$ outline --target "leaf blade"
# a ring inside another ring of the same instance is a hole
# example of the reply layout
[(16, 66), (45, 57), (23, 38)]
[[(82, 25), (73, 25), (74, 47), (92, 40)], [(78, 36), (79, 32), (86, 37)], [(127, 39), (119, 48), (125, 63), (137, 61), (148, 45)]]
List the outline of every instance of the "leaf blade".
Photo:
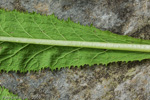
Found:
[[(56, 43), (55, 46), (50, 46), (34, 44), (28, 44), (12, 43), (3, 41), (0, 45), (1, 49), (0, 50), (0, 70), (11, 71), (19, 71), (24, 72), (32, 70), (39, 70), (48, 67), (53, 70), (55, 69), (59, 69), (63, 67), (78, 66), (78, 67), (85, 64), (93, 65), (94, 64), (107, 64), (111, 62), (124, 61), (128, 62), (129, 61), (148, 59), (150, 58), (150, 53), (146, 52), (121, 51), (119, 50), (109, 50), (92, 48), (74, 47), (66, 47), (58, 46)], [(69, 20), (68, 21), (58, 20), (54, 15), (48, 16), (42, 16), (38, 14), (30, 14), (20, 13), (16, 11), (8, 11), (0, 10), (0, 37), (11, 37), (25, 39), (23, 38), (32, 39), (42, 39), (46, 40), (65, 41), (73, 41), (81, 43), (82, 42), (87, 42), (92, 43), (97, 42), (110, 43), (141, 44), (145, 44), (150, 45), (150, 40), (142, 40), (133, 38), (126, 36), (122, 36), (114, 34), (108, 31), (103, 31), (96, 28), (92, 26), (90, 27), (77, 24)]]

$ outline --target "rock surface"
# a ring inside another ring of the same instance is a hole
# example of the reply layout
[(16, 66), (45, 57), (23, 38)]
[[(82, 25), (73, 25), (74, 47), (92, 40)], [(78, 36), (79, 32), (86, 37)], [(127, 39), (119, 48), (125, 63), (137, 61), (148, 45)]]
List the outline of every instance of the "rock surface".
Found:
[[(45, 69), (39, 72), (18, 73), (12, 72), (6, 73), (4, 72), (0, 73), (0, 85), (3, 86), (23, 99), (26, 98), (36, 100), (39, 98), (41, 100), (53, 100), (57, 99), (62, 100), (120, 100), (150, 100), (150, 60), (144, 60), (140, 62), (136, 61), (127, 63), (122, 62), (112, 63), (107, 66), (99, 65), (94, 65), (90, 67), (89, 66), (85, 66), (79, 69), (75, 68), (68, 69), (66, 68), (59, 71), (50, 71), (49, 69)], [(92, 24), (96, 27), (103, 30), (109, 30), (115, 33), (125, 35), (130, 35), (134, 37), (145, 39), (150, 39), (150, 34), (149, 36), (150, 28), (149, 30), (150, 24), (150, 1), (146, 0), (0, 0), (0, 8), (11, 10), (16, 9), (20, 11), (25, 11), (32, 12), (34, 11), (38, 13), (51, 15), (53, 13), (61, 19), (65, 19), (70, 18), (75, 22), (79, 22), (84, 25), (88, 25)]]

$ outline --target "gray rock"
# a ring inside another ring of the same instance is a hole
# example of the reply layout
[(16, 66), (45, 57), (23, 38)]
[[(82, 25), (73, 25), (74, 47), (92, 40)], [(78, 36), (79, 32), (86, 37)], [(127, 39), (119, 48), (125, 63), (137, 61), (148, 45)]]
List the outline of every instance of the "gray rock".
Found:
[[(59, 71), (50, 71), (48, 68), (38, 72), (17, 73), (13, 72), (6, 73), (4, 72), (0, 73), (0, 85), (5, 87), (14, 93), (19, 95), (22, 99), (26, 98), (36, 100), (39, 98), (41, 100), (77, 100), (150, 100), (150, 84), (150, 60), (144, 60), (140, 62), (136, 61), (127, 63), (122, 62), (112, 63), (107, 66), (100, 65), (96, 65), (91, 67), (87, 66), (80, 68), (72, 68), (70, 69), (66, 68)], [(96, 27), (103, 30), (109, 30), (118, 34), (126, 35), (130, 35), (137, 38), (150, 39), (150, 34), (149, 36), (150, 28), (149, 22), (150, 16), (150, 2), (146, 0), (0, 0), (0, 8), (4, 8), (10, 10), (16, 9), (20, 11), (25, 11), (32, 12), (34, 11), (38, 13), (50, 15), (53, 13), (61, 19), (66, 19), (70, 18), (75, 22), (79, 22), (84, 25), (88, 25), (92, 24)]]

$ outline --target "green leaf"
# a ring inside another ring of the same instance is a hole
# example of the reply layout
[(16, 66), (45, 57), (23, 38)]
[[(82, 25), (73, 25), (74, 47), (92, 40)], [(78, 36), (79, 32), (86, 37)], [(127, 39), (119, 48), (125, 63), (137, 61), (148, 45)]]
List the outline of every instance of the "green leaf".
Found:
[[(64, 67), (68, 67), (75, 66), (79, 67), (86, 64), (90, 65), (97, 64), (107, 64), (111, 62), (126, 61), (126, 62), (130, 61), (148, 59), (150, 58), (150, 53), (148, 52), (137, 52), (146, 49), (147, 47), (149, 52), (149, 47), (150, 41), (148, 40), (144, 40), (136, 39), (131, 37), (114, 34), (108, 31), (103, 31), (98, 29), (93, 26), (84, 26), (73, 22), (68, 19), (67, 21), (57, 19), (54, 15), (46, 16), (34, 13), (22, 13), (15, 11), (8, 11), (0, 10), (0, 66), (0, 70), (9, 71), (19, 71), (23, 72), (30, 71), (36, 71), (48, 67), (52, 70), (57, 69)], [(87, 45), (87, 43), (114, 43), (123, 45), (123, 44), (132, 46), (128, 50), (134, 48), (135, 51), (123, 51), (127, 49), (122, 47), (117, 50), (110, 50), (114, 47), (98, 49), (97, 45), (90, 48), (89, 46), (86, 47), (82, 45), (78, 46), (76, 44), (77, 43)], [(43, 44), (47, 42), (40, 43), (45, 40), (49, 42), (45, 45)], [(145, 44), (141, 46), (135, 46), (135, 44)], [(71, 45), (63, 45), (63, 43), (68, 43)], [(138, 47), (138, 48), (137, 51), (134, 47)], [(61, 45), (57, 45), (58, 41)], [(73, 45), (72, 41), (74, 41), (75, 45)], [(53, 40), (53, 44), (48, 44), (52, 42)], [(143, 48), (140, 50), (138, 49)]]
[[(5, 87), (0, 87), (0, 100), (21, 100), (18, 96), (10, 92), (8, 91), (10, 90), (3, 88)], [(26, 100), (27, 100), (27, 99), (26, 98)]]

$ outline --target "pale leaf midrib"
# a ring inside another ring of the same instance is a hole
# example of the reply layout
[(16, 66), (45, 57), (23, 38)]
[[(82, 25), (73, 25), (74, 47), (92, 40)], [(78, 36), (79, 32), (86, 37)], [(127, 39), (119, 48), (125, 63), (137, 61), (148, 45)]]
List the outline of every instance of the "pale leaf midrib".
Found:
[(149, 52), (150, 52), (150, 45), (140, 44), (130, 44), (116, 43), (112, 43), (96, 42), (91, 42), (77, 41), (73, 41), (61, 40), (57, 40), (41, 39), (26, 38), (16, 37), (6, 37), (0, 36), (0, 41), (7, 42), (22, 43), (36, 44), (43, 45), (51, 45), (60, 46), (75, 47), (91, 48), (100, 49), (107, 49), (118, 50), (133, 51)]

